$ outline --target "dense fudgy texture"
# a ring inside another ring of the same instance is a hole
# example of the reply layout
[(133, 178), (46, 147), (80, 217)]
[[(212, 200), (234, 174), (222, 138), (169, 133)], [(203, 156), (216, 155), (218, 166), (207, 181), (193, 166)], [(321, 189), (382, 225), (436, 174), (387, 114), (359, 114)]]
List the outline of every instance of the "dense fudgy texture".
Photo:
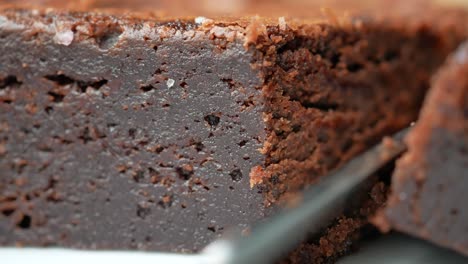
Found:
[(398, 162), (393, 178), (391, 195), (386, 208), (382, 216), (386, 221), (380, 223), (381, 227), (387, 228), (390, 226), (468, 255), (468, 211), (466, 206), (468, 181), (468, 44), (463, 44), (440, 70), (435, 77), (418, 121), (406, 140), (409, 150)]
[[(1, 117), (3, 157), (0, 161), (2, 203), (1, 244), (18, 242), (27, 245), (58, 245), (80, 247), (155, 249), (171, 251), (197, 251), (214, 239), (226, 226), (244, 227), (264, 217), (263, 198), (249, 187), (248, 173), (251, 167), (264, 162), (258, 150), (264, 137), (260, 106), (254, 105), (260, 92), (254, 88), (260, 84), (257, 75), (250, 68), (250, 57), (244, 50), (243, 43), (235, 42), (229, 44), (229, 50), (223, 50), (207, 32), (193, 30), (193, 22), (163, 22), (127, 21), (103, 15), (72, 14), (58, 15), (54, 13), (37, 15), (31, 20), (29, 12), (6, 12), (1, 25), (1, 54), (2, 90)], [(74, 32), (73, 43), (68, 46), (59, 43), (62, 32)]]
[[(464, 36), (464, 28), (459, 25), (465, 14), (428, 12), (420, 16), (374, 18), (364, 17), (340, 21), (298, 22), (266, 19), (178, 20), (170, 20), (149, 16), (136, 17), (106, 15), (97, 13), (63, 13), (55, 11), (6, 10), (0, 17), (0, 138), (0, 210), (0, 244), (5, 245), (53, 245), (86, 248), (132, 248), (181, 252), (197, 251), (230, 227), (246, 228), (268, 216), (304, 186), (312, 183), (375, 142), (382, 136), (396, 131), (415, 119), (431, 73)], [(370, 213), (382, 202), (385, 187), (375, 182), (355, 197), (360, 202), (293, 253), (290, 262), (312, 261), (316, 263), (331, 261), (348, 251)]]

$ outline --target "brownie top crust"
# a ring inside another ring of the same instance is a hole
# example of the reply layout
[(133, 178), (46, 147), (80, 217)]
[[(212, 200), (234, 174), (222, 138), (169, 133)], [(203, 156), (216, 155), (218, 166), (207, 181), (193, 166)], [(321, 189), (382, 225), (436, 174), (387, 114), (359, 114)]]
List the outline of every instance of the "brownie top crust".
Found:
[[(78, 12), (114, 15), (129, 22), (132, 18), (156, 21), (173, 21), (177, 20), (189, 23), (197, 17), (210, 17), (212, 22), (231, 24), (237, 24), (245, 27), (251, 22), (253, 17), (260, 16), (262, 23), (267, 26), (274, 26), (284, 22), (278, 23), (278, 17), (286, 17), (287, 22), (298, 25), (324, 23), (338, 25), (340, 21), (344, 24), (352, 24), (354, 20), (370, 20), (375, 21), (393, 19), (404, 19), (406, 23), (418, 23), (424, 21), (432, 25), (440, 24), (442, 27), (448, 20), (459, 21), (455, 18), (443, 15), (449, 13), (453, 16), (458, 8), (443, 7), (426, 0), (418, 0), (409, 2), (405, 1), (391, 1), (383, 0), (371, 1), (367, 0), (349, 1), (345, 0), (321, 1), (307, 1), (297, 0), (295, 4), (288, 4), (281, 1), (272, 3), (268, 1), (245, 1), (241, 9), (232, 8), (231, 12), (216, 11), (212, 12), (206, 10), (205, 6), (212, 6), (211, 0), (201, 1), (197, 4), (190, 0), (182, 1), (150, 1), (104, 0), (86, 0), (67, 3), (55, 0), (30, 1), (18, 0), (8, 0), (0, 3), (1, 10), (23, 8), (29, 10), (40, 10), (55, 13), (74, 11)], [(441, 18), (436, 24), (428, 19), (435, 16)], [(197, 6), (204, 7), (197, 10)], [(418, 12), (424, 8), (425, 12)]]
[(357, 0), (353, 1), (341, 0), (316, 0), (312, 1), (304, 0), (280, 1), (258, 0), (254, 1), (248, 0), (239, 0), (235, 1), (223, 0), (181, 0), (177, 1), (165, 0), (136, 0), (132, 1), (122, 0), (87, 0), (75, 1), (43, 0), (4, 0), (2, 4), (27, 6), (30, 8), (40, 8), (44, 7), (55, 8), (61, 8), (84, 11), (90, 11), (94, 9), (104, 9), (113, 10), (121, 13), (149, 11), (171, 16), (179, 17), (190, 16), (217, 16), (222, 15), (247, 16), (291, 16), (304, 18), (308, 19), (313, 18), (323, 18), (323, 13), (321, 9), (329, 9), (327, 13), (341, 16), (346, 12), (360, 12), (370, 14), (376, 14), (385, 10), (385, 13), (396, 9), (400, 13), (415, 10), (418, 8), (425, 9), (430, 8), (432, 1), (424, 0), (416, 0), (411, 2), (399, 0), (394, 1), (380, 0)]
[[(393, 9), (387, 11), (383, 7), (388, 1), (376, 1), (380, 3), (371, 16), (361, 10), (352, 12), (348, 12), (346, 8), (340, 7), (333, 9), (314, 7), (318, 14), (303, 18), (271, 15), (263, 16), (224, 16), (214, 15), (210, 17), (198, 16), (185, 16), (169, 15), (158, 10), (147, 12), (134, 12), (127, 9), (95, 9), (92, 0), (90, 6), (80, 7), (74, 4), (69, 8), (32, 8), (30, 4), (18, 4), (14, 0), (12, 4), (6, 4), (0, 5), (2, 27), (25, 27), (33, 34), (42, 32), (56, 34), (55, 40), (60, 44), (69, 45), (72, 41), (79, 42), (95, 38), (98, 43), (102, 37), (117, 45), (118, 38), (148, 38), (155, 37), (163, 39), (182, 34), (183, 39), (198, 39), (207, 37), (224, 49), (227, 43), (239, 41), (243, 43), (246, 50), (266, 50), (266, 46), (275, 46), (280, 47), (290, 39), (315, 35), (317, 31), (325, 27), (334, 27), (352, 30), (359, 30), (369, 25), (375, 28), (379, 26), (400, 30), (409, 34), (413, 31), (423, 30), (427, 28), (435, 32), (451, 31), (453, 36), (462, 35), (466, 31), (462, 25), (461, 21), (465, 21), (465, 10), (443, 8), (433, 5), (428, 5), (424, 13), (418, 12), (413, 8), (399, 8), (404, 5), (395, 4)], [(444, 42), (454, 41), (454, 39), (444, 38)], [(104, 36), (109, 31), (111, 36)], [(276, 38), (269, 38), (274, 34)], [(51, 6), (60, 6), (55, 3)], [(449, 43), (440, 43), (441, 46)], [(434, 17), (439, 18), (435, 22)]]

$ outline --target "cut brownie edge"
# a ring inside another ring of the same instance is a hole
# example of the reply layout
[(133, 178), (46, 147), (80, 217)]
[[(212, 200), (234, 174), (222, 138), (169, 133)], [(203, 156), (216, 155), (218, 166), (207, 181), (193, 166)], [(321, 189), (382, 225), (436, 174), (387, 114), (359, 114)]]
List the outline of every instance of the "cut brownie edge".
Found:
[(50, 245), (85, 248), (130, 248), (182, 252), (198, 251), (221, 234), (226, 227), (243, 229), (264, 218), (269, 209), (264, 207), (262, 195), (249, 189), (249, 168), (264, 162), (258, 150), (264, 134), (257, 74), (250, 69), (250, 56), (244, 52), (243, 42), (233, 39), (228, 41), (222, 35), (210, 40), (212, 33), (194, 29), (195, 24), (178, 21), (159, 23), (143, 20), (126, 20), (101, 14), (67, 13), (36, 13), (23, 10), (6, 12), (7, 21), (1, 23), (1, 92), (0, 116), (2, 156), (0, 160), (2, 209), (0, 225), (1, 244)]
[[(407, 126), (416, 119), (427, 88), (430, 75), (460, 40), (452, 42), (442, 38), (441, 32), (424, 29), (420, 31), (407, 30), (405, 26), (387, 21), (383, 24), (363, 24), (362, 28), (348, 27), (338, 27), (322, 24), (291, 30), (288, 26), (278, 27), (266, 27), (269, 39), (259, 36), (258, 62), (254, 67), (261, 69), (261, 76), (265, 81), (262, 91), (266, 101), (264, 119), (267, 125), (267, 136), (262, 151), (266, 156), (265, 167), (255, 167), (251, 172), (251, 182), (266, 193), (266, 206), (285, 204), (294, 199), (298, 192), (340, 166), (357, 154), (376, 143), (382, 136), (391, 134)], [(365, 214), (343, 213), (336, 223), (324, 228), (321, 238), (309, 240), (290, 256), (292, 263), (306, 258), (317, 264), (337, 257), (348, 251), (350, 246), (360, 235), (360, 229), (368, 223), (368, 217), (374, 214), (377, 206)], [(373, 201), (368, 195), (361, 204)], [(427, 45), (429, 38), (433, 46)], [(428, 53), (437, 55), (429, 58)], [(371, 193), (369, 186), (366, 192)]]

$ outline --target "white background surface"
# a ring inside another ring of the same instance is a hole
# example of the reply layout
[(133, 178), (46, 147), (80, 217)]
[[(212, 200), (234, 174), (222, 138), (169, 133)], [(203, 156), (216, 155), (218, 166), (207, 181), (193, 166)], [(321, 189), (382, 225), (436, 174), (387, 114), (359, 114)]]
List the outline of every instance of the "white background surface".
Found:
[[(223, 264), (219, 261), (213, 261), (213, 258), (208, 259), (201, 256), (157, 254), (158, 253), (118, 252), (100, 252), (54, 249), (0, 249), (0, 263), (5, 264), (90, 264), (94, 263), (105, 264), (206, 264)], [(346, 257), (339, 261), (338, 264), (422, 264), (463, 264), (468, 263), (468, 259), (451, 251), (434, 246), (426, 242), (398, 234), (393, 234), (367, 243), (356, 253)]]

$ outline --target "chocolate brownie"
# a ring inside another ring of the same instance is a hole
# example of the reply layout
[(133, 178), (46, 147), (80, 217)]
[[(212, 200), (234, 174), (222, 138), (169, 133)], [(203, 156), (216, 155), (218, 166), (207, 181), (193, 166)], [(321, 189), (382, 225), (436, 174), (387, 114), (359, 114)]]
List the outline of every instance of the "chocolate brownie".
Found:
[(468, 197), (468, 49), (467, 42), (453, 54), (435, 76), (418, 121), (406, 140), (409, 150), (398, 162), (393, 178), (391, 194), (386, 208), (381, 218), (380, 226), (386, 229), (391, 227), (434, 242), (462, 253), (468, 256), (468, 211), (466, 204)]
[[(176, 19), (147, 14), (126, 15), (102, 12), (68, 12), (51, 9), (2, 9), (0, 17), (0, 245), (157, 250), (180, 252), (196, 252), (230, 228), (247, 229), (272, 214), (305, 186), (312, 184), (386, 135), (405, 127), (416, 118), (432, 73), (465, 36), (464, 12), (427, 10), (422, 14), (395, 14), (337, 17), (329, 13), (328, 19), (304, 21), (281, 18), (197, 18)], [(288, 261), (328, 262), (347, 252), (376, 204), (381, 203), (385, 187), (377, 183), (361, 192), (362, 201), (302, 245)]]

